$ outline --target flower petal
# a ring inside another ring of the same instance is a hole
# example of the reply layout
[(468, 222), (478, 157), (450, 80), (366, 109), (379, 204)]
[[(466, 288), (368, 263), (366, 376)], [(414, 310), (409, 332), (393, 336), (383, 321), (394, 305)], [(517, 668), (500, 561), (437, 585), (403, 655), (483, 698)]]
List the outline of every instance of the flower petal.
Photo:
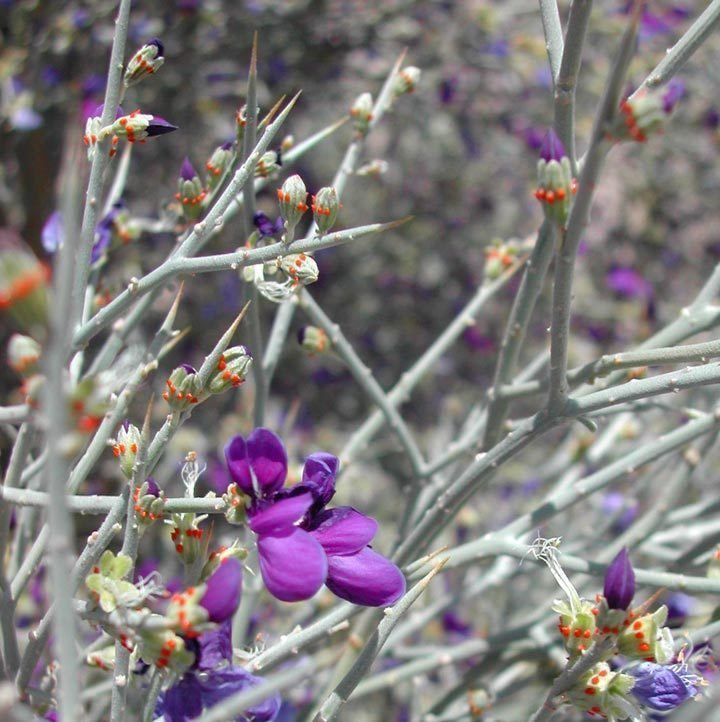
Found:
[(294, 529), (290, 534), (283, 536), (261, 536), (258, 540), (258, 549), (261, 574), (269, 592), (278, 599), (290, 602), (308, 599), (314, 595), (324, 583), (327, 576), (328, 568), (327, 558), (320, 544), (307, 532), (301, 529)]
[(254, 430), (247, 440), (247, 454), (260, 491), (264, 494), (280, 489), (283, 485), (287, 474), (287, 457), (283, 443), (278, 436), (268, 429), (264, 428), (259, 428)]
[[(241, 667), (231, 666), (218, 669), (207, 675), (207, 679), (201, 682), (203, 707), (209, 708), (230, 696), (249, 688), (264, 684), (264, 680), (251, 674)], [(250, 719), (254, 722), (269, 722), (275, 718), (281, 705), (281, 697), (276, 693), (270, 695), (267, 699), (241, 712), (237, 719)]]
[(160, 697), (155, 712), (156, 717), (162, 715), (166, 722), (185, 722), (199, 716), (202, 712), (201, 687), (199, 682), (194, 674), (188, 672), (177, 683), (172, 686)]
[(674, 672), (671, 668), (650, 662), (645, 662), (627, 671), (635, 677), (635, 683), (631, 690), (632, 694), (645, 706), (658, 711), (668, 711), (674, 709), (698, 692), (692, 685), (687, 685), (679, 675)]
[(229, 472), (232, 479), (242, 490), (245, 493), (252, 496), (254, 493), (249, 463), (247, 456), (247, 446), (244, 438), (240, 435), (236, 435), (229, 441), (224, 450), (226, 460)]
[(336, 555), (328, 557), (328, 576), (326, 584), (335, 595), (353, 603), (366, 606), (387, 606), (396, 602), (405, 592), (405, 579), (398, 567), (368, 546), (354, 555)]
[(289, 532), (295, 523), (301, 520), (313, 502), (312, 496), (309, 492), (277, 501), (251, 514), (249, 518), (249, 526), (258, 535), (281, 534)]
[(206, 581), (206, 591), (199, 603), (208, 612), (209, 620), (218, 623), (223, 622), (231, 617), (235, 612), (239, 604), (242, 588), (242, 567), (237, 558), (227, 557)]
[(233, 653), (231, 639), (232, 623), (229, 618), (214, 629), (203, 633), (197, 638), (198, 650), (198, 655), (197, 665), (200, 670), (211, 670), (221, 665), (225, 662), (231, 662)]
[(313, 493), (313, 497), (321, 506), (325, 506), (332, 498), (335, 492), (335, 481), (339, 468), (339, 459), (334, 455), (324, 452), (317, 452), (307, 457), (304, 465), (301, 484)]
[(329, 510), (325, 510), (316, 515), (313, 521), (313, 527), (310, 531), (319, 542), (328, 555), (354, 554), (368, 545), (377, 532), (378, 524), (374, 519), (363, 514), (351, 507), (338, 507)]

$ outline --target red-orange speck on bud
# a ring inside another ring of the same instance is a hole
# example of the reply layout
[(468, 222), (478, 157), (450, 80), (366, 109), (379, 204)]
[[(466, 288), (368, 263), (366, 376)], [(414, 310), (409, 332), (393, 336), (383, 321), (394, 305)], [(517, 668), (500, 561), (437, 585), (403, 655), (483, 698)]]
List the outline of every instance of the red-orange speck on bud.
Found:
[(182, 544), (177, 544), (175, 547), (175, 548), (178, 553), (182, 553), (184, 548)]
[(648, 643), (644, 642), (638, 645), (638, 647), (639, 651), (644, 652), (650, 651), (650, 647)]
[(225, 369), (226, 367), (226, 362), (224, 356), (221, 355), (221, 356), (218, 362), (217, 369), (221, 371)]
[(596, 691), (595, 689), (591, 687), (587, 687), (584, 691), (586, 695), (594, 695)]

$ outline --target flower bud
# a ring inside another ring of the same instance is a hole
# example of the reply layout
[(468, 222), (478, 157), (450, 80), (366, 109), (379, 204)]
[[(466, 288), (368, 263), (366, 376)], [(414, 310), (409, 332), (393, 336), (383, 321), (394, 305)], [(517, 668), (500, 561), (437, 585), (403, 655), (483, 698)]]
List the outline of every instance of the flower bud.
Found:
[(624, 629), (618, 637), (618, 649), (621, 654), (634, 659), (641, 659), (663, 663), (667, 662), (673, 655), (672, 635), (669, 629), (662, 626), (667, 618), (667, 607), (663, 605), (655, 612), (637, 616), (635, 612), (629, 611), (623, 623)]
[(281, 215), (284, 219), (288, 230), (292, 231), (308, 208), (307, 203), (307, 191), (304, 183), (300, 176), (296, 174), (286, 179), (277, 193)]
[(236, 538), (229, 547), (221, 546), (209, 554), (208, 560), (201, 571), (200, 577), (201, 581), (206, 580), (226, 559), (233, 558), (243, 562), (248, 556), (248, 550), (239, 546)]
[(311, 326), (305, 326), (300, 328), (297, 335), (298, 341), (304, 350), (310, 355), (321, 354), (328, 350), (330, 346), (327, 334), (322, 328)]
[(203, 207), (203, 202), (207, 194), (197, 173), (190, 160), (186, 157), (183, 162), (178, 180), (178, 191), (174, 197), (181, 202), (184, 216), (189, 220), (194, 220), (202, 213)]
[(196, 370), (191, 366), (187, 364), (182, 364), (173, 371), (166, 382), (167, 389), (162, 395), (170, 406), (177, 411), (183, 411), (202, 400), (204, 400), (205, 395), (199, 387)]
[(484, 274), (486, 278), (492, 280), (496, 279), (515, 262), (517, 255), (517, 245), (511, 242), (505, 243), (499, 240), (495, 240), (491, 246), (485, 249), (485, 261)]
[(596, 633), (596, 624), (593, 604), (586, 600), (581, 600), (576, 610), (562, 600), (553, 605), (553, 609), (560, 612), (558, 628), (565, 640), (565, 646), (570, 655), (578, 655), (589, 648)]
[(176, 674), (180, 675), (190, 667), (195, 660), (195, 654), (186, 648), (184, 639), (170, 630), (146, 632), (141, 632), (140, 658), (148, 664), (153, 664), (162, 669), (166, 668)]
[(367, 92), (357, 97), (350, 109), (350, 115), (353, 119), (355, 128), (359, 135), (363, 136), (367, 134), (370, 123), (373, 118), (373, 99), (371, 93)]
[(157, 38), (152, 38), (136, 52), (127, 65), (124, 76), (124, 85), (127, 87), (138, 82), (148, 75), (155, 73), (161, 67), (164, 62), (164, 48), (162, 42)]
[(292, 282), (292, 287), (295, 288), (299, 285), (305, 286), (317, 281), (319, 274), (317, 264), (312, 257), (304, 253), (292, 254), (282, 257), (278, 263), (280, 268), (289, 278)]
[(672, 80), (665, 89), (649, 90), (643, 87), (632, 96), (621, 102), (618, 115), (611, 134), (621, 140), (633, 140), (637, 142), (645, 142), (650, 135), (658, 133), (662, 131), (667, 118), (673, 111), (677, 103), (684, 94), (684, 84), (678, 80)]
[(604, 595), (610, 609), (617, 610), (627, 610), (634, 596), (635, 590), (635, 577), (633, 568), (628, 557), (627, 549), (623, 548), (617, 555), (606, 571), (604, 582)]
[(29, 377), (38, 371), (38, 363), (41, 351), (41, 347), (35, 340), (28, 336), (16, 333), (11, 336), (8, 345), (8, 349), (7, 353), (9, 366), (18, 374), (25, 377)]
[(280, 169), (282, 165), (281, 154), (276, 151), (267, 151), (260, 158), (255, 168), (255, 177), (262, 178), (266, 178)]
[(120, 429), (116, 440), (113, 446), (113, 453), (115, 457), (119, 459), (121, 471), (127, 479), (131, 479), (134, 471), (134, 467), (141, 441), (141, 432), (137, 427), (131, 424), (123, 424)]
[(94, 432), (99, 426), (109, 406), (109, 389), (111, 385), (111, 372), (107, 372), (84, 378), (70, 391), (68, 400), (70, 405), (70, 413), (78, 431), (87, 434)]
[(600, 662), (579, 678), (567, 693), (568, 701), (577, 708), (591, 714), (614, 719), (626, 719), (629, 706), (627, 696), (634, 684), (633, 678), (626, 674), (612, 671), (609, 665), (605, 662)]
[(104, 671), (112, 671), (115, 667), (115, 642), (92, 652), (87, 655), (86, 661), (89, 666), (96, 667)]
[(119, 607), (124, 608), (135, 608), (142, 600), (142, 596), (139, 590), (130, 582), (124, 579), (132, 567), (132, 560), (128, 556), (121, 553), (115, 556), (110, 550), (106, 550), (101, 557), (99, 563), (85, 579), (85, 584), (89, 591), (92, 599), (106, 613), (111, 613)]
[(232, 142), (227, 142), (216, 148), (209, 159), (206, 163), (207, 177), (207, 188), (211, 191), (219, 184), (231, 163), (234, 155)]
[(398, 73), (395, 80), (394, 95), (396, 98), (414, 91), (420, 81), (421, 73), (420, 69), (414, 66), (407, 66)]
[(336, 189), (333, 187), (325, 187), (320, 189), (312, 199), (312, 208), (314, 219), (320, 234), (326, 233), (334, 226), (340, 206)]
[(203, 531), (199, 527), (199, 523), (204, 520), (206, 516), (197, 516), (192, 513), (177, 513), (172, 515), (172, 521), (173, 527), (170, 536), (176, 551), (185, 565), (189, 567), (193, 565), (203, 552)]
[(223, 393), (231, 388), (236, 388), (243, 383), (252, 364), (253, 360), (247, 349), (243, 346), (236, 346), (228, 349), (221, 355), (217, 365), (217, 372), (211, 377), (207, 388), (211, 394)]
[(140, 486), (136, 487), (133, 493), (133, 498), (135, 502), (134, 509), (136, 513), (136, 517), (142, 526), (146, 526), (158, 519), (162, 519), (164, 514), (165, 500), (164, 494), (153, 479), (150, 477)]
[(3, 244), (0, 248), (0, 310), (10, 314), (17, 325), (24, 331), (37, 336), (46, 327), (48, 308), (48, 281), (50, 277), (50, 268), (39, 261), (31, 251), (20, 244)]
[(230, 483), (227, 488), (226, 492), (221, 496), (226, 505), (225, 517), (228, 523), (235, 525), (245, 524), (246, 519), (246, 497), (240, 489), (235, 483)]
[(543, 204), (543, 208), (546, 218), (553, 220), (564, 227), (569, 212), (571, 195), (576, 192), (577, 185), (572, 176), (570, 162), (565, 153), (564, 147), (554, 130), (550, 129), (544, 138), (537, 167), (538, 186), (533, 195)]

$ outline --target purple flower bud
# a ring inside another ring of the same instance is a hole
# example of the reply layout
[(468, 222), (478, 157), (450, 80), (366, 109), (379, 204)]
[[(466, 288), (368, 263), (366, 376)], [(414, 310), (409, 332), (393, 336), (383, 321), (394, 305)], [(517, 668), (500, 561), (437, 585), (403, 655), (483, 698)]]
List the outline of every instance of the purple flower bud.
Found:
[(550, 129), (546, 134), (540, 148), (540, 157), (548, 163), (552, 160), (559, 161), (566, 156), (565, 150), (562, 142), (553, 129)]
[(180, 172), (180, 176), (183, 180), (187, 181), (191, 181), (198, 176), (197, 172), (188, 157), (185, 157), (182, 164)]
[[(94, 117), (102, 117), (104, 110), (104, 104), (101, 104), (95, 107), (93, 114)], [(122, 108), (122, 106), (118, 106), (115, 116), (115, 120), (121, 117), (125, 114)]]
[(185, 363), (183, 363), (179, 366), (184, 369), (186, 373), (190, 375), (195, 373), (196, 375), (197, 371), (192, 365)]
[(199, 603), (208, 613), (209, 621), (220, 623), (230, 618), (235, 612), (239, 604), (242, 590), (242, 568), (240, 562), (234, 557), (227, 557), (208, 579), (206, 583), (206, 591)]
[(164, 119), (158, 116), (153, 116), (153, 117), (146, 129), (146, 134), (150, 137), (169, 133), (178, 129), (178, 127), (171, 124)]
[(145, 482), (147, 485), (146, 493), (153, 496), (158, 497), (160, 494), (160, 489), (158, 485), (152, 477), (148, 477)]
[(619, 609), (626, 610), (632, 601), (635, 591), (635, 577), (633, 569), (628, 557), (627, 549), (623, 548), (609, 566), (605, 574), (604, 589), (604, 595), (610, 609)]
[(161, 40), (156, 37), (154, 37), (147, 41), (146, 45), (154, 45), (157, 49), (157, 53), (156, 57), (164, 57), (164, 46)]
[(644, 662), (639, 665), (626, 671), (635, 678), (635, 683), (631, 690), (632, 695), (644, 706), (656, 711), (668, 711), (674, 709), (697, 693), (697, 689), (693, 685), (688, 683), (672, 669), (652, 662)]
[(264, 237), (272, 237), (281, 234), (284, 228), (284, 223), (282, 217), (278, 217), (274, 222), (263, 212), (256, 212), (253, 217), (253, 223), (260, 233), (261, 238)]
[(665, 92), (662, 97), (662, 106), (665, 113), (669, 115), (673, 110), (678, 101), (685, 95), (685, 84), (680, 79), (673, 79), (669, 83)]
[(221, 149), (226, 151), (232, 149), (233, 145), (233, 141), (227, 141), (220, 146)]
[(47, 219), (41, 231), (41, 240), (44, 250), (48, 253), (54, 253), (64, 243), (64, 232), (61, 214), (59, 211), (55, 211)]

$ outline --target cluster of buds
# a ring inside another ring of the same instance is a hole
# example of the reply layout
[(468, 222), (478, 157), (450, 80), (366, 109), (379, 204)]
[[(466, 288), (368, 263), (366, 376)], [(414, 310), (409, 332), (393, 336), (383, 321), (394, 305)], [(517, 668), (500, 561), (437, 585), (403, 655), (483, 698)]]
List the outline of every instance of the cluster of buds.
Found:
[(133, 493), (134, 509), (137, 518), (141, 525), (141, 529), (150, 524), (155, 520), (162, 519), (164, 514), (165, 500), (164, 494), (157, 484), (152, 478), (148, 478), (142, 485), (135, 488)]
[(308, 209), (307, 200), (307, 192), (306, 187), (301, 177), (296, 174), (286, 179), (281, 188), (277, 189), (277, 194), (281, 215), (285, 222), (285, 227), (291, 237), (294, 228)]
[(311, 356), (324, 353), (329, 350), (330, 344), (327, 334), (322, 328), (311, 326), (304, 326), (299, 329), (297, 336), (298, 342), (307, 353)]
[(281, 271), (286, 274), (290, 281), (291, 288), (295, 289), (299, 286), (305, 286), (310, 284), (316, 282), (319, 276), (319, 270), (316, 262), (312, 257), (304, 253), (286, 255), (278, 260), (278, 266)]
[(85, 579), (85, 584), (93, 601), (107, 614), (114, 612), (117, 608), (133, 609), (138, 607), (144, 599), (143, 593), (133, 584), (125, 579), (132, 567), (132, 561), (130, 557), (121, 553), (116, 556), (110, 550), (106, 550), (101, 557), (99, 563)]
[(7, 355), (10, 368), (24, 378), (28, 378), (38, 372), (41, 349), (40, 344), (31, 337), (21, 334), (16, 333), (11, 336), (8, 344)]
[(192, 513), (177, 513), (172, 515), (172, 528), (170, 537), (174, 545), (175, 550), (185, 565), (189, 567), (195, 564), (204, 552), (203, 538), (204, 534), (203, 530), (199, 528), (199, 524), (206, 519), (206, 515), (197, 516)]
[(320, 234), (326, 233), (334, 226), (340, 206), (338, 195), (335, 187), (322, 187), (312, 198), (312, 209), (315, 223)]
[(9, 244), (0, 249), (0, 310), (9, 313), (17, 325), (25, 331), (32, 332), (44, 328), (47, 320), (48, 300), (48, 283), (50, 276), (50, 268), (40, 262), (32, 252), (19, 244)]
[(124, 75), (124, 86), (128, 87), (138, 82), (147, 76), (155, 73), (161, 67), (164, 62), (164, 47), (161, 41), (157, 38), (152, 38), (139, 49), (133, 56), (128, 63)]
[(142, 633), (142, 640), (140, 656), (146, 664), (152, 664), (161, 669), (166, 669), (177, 674), (181, 674), (191, 666), (195, 660), (195, 654), (188, 649), (183, 638), (171, 630), (165, 630), (156, 632)]
[(92, 250), (91, 259), (93, 263), (105, 258), (107, 252), (116, 246), (126, 245), (136, 240), (140, 234), (140, 229), (133, 221), (127, 206), (122, 199), (113, 204), (111, 209), (99, 222), (96, 227), (94, 244)]
[(282, 166), (282, 155), (280, 151), (267, 151), (261, 156), (256, 165), (254, 173), (256, 178), (266, 178), (279, 170)]
[(131, 479), (133, 475), (135, 464), (141, 441), (141, 432), (137, 427), (125, 421), (120, 428), (116, 439), (111, 442), (114, 456), (119, 459), (121, 471), (127, 479)]
[(231, 388), (236, 388), (243, 384), (253, 362), (252, 357), (244, 346), (235, 346), (225, 350), (218, 361), (216, 372), (211, 376), (207, 387), (210, 393), (215, 394), (223, 393)]
[(577, 182), (572, 176), (570, 161), (565, 152), (564, 146), (555, 132), (551, 128), (546, 135), (542, 143), (537, 169), (538, 186), (535, 191), (534, 196), (542, 203), (546, 217), (564, 227), (568, 217), (571, 196), (577, 192)]
[(419, 83), (421, 75), (420, 69), (414, 66), (408, 66), (400, 70), (395, 79), (394, 92), (394, 98), (413, 92)]
[(205, 165), (207, 173), (207, 180), (206, 184), (209, 191), (213, 191), (221, 181), (230, 166), (234, 155), (232, 142), (227, 142), (217, 147), (213, 152)]
[(70, 405), (71, 417), (77, 430), (85, 434), (94, 432), (99, 426), (109, 406), (108, 388), (110, 388), (110, 373), (103, 373), (95, 376), (90, 376), (83, 379), (71, 389), (68, 400)]
[(637, 142), (645, 142), (650, 135), (662, 132), (666, 120), (672, 113), (677, 103), (684, 94), (684, 84), (678, 80), (672, 80), (664, 90), (649, 90), (644, 87), (620, 103), (620, 112), (611, 131), (611, 137), (621, 140), (633, 140)]
[(488, 248), (485, 249), (485, 261), (484, 274), (487, 279), (494, 280), (501, 276), (503, 272), (515, 263), (519, 249), (517, 243), (512, 241), (504, 242), (499, 239), (495, 239)]
[(188, 158), (186, 157), (183, 162), (178, 180), (178, 191), (174, 196), (182, 205), (182, 210), (184, 215), (187, 220), (196, 220), (202, 212), (203, 208), (203, 202), (206, 198), (207, 192), (203, 187), (202, 182), (196, 170)]
[(205, 398), (205, 394), (200, 385), (196, 369), (188, 364), (182, 364), (173, 370), (166, 382), (167, 390), (163, 392), (162, 397), (173, 409), (179, 412), (185, 411)]
[(358, 96), (353, 103), (350, 110), (350, 115), (353, 120), (355, 131), (361, 136), (365, 136), (370, 128), (370, 124), (373, 118), (373, 100), (372, 96), (368, 91)]
[(639, 710), (628, 700), (628, 695), (634, 684), (633, 677), (625, 673), (613, 671), (606, 662), (600, 662), (583, 675), (567, 693), (568, 699), (575, 707), (586, 712), (591, 716), (613, 719), (625, 719)]

